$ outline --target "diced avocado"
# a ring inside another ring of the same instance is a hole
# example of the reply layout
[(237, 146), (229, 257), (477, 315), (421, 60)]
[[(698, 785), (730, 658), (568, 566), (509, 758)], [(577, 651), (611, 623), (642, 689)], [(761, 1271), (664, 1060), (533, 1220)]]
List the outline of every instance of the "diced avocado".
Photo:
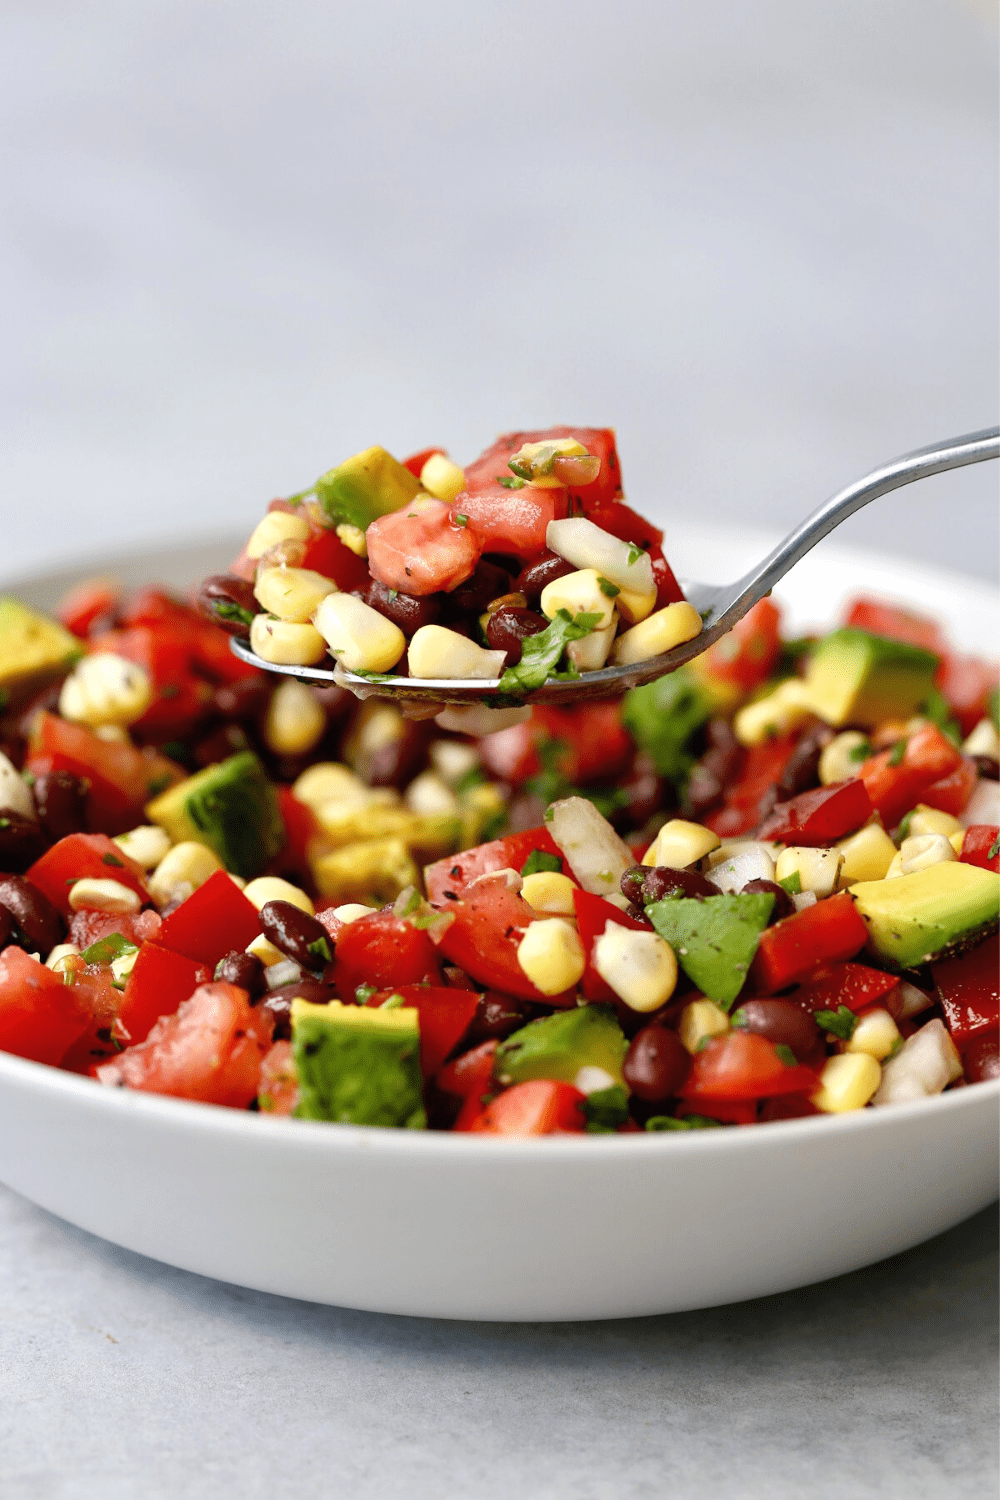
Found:
[(623, 722), (639, 748), (650, 755), (660, 775), (676, 780), (686, 775), (696, 757), (687, 747), (692, 735), (717, 711), (712, 696), (695, 678), (687, 666), (628, 692), (623, 701)]
[(849, 723), (871, 728), (887, 720), (907, 720), (931, 695), (938, 657), (918, 647), (878, 636), (854, 627), (844, 627), (822, 638), (807, 661), (805, 680), (816, 713), (834, 728)]
[(193, 840), (211, 847), (229, 871), (249, 880), (260, 874), (285, 843), (285, 830), (273, 788), (258, 757), (246, 750), (193, 775), (165, 792), (146, 806), (146, 815), (165, 830), (175, 842)]
[(318, 855), (310, 860), (311, 872), (320, 895), (335, 899), (339, 902), (357, 901), (378, 906), (395, 899), (406, 886), (420, 884), (419, 870), (404, 841), (399, 836), (361, 841)]
[(414, 498), (420, 488), (418, 479), (381, 446), (373, 446), (355, 455), (322, 476), (316, 483), (316, 494), (332, 524), (350, 523), (364, 531), (376, 518), (397, 510)]
[(997, 928), (1000, 905), (1000, 874), (958, 861), (948, 861), (893, 879), (855, 883), (849, 890), (869, 931), (871, 945), (878, 954), (902, 968), (912, 968), (935, 958), (964, 951)]
[(426, 1118), (423, 1103), (418, 1010), (404, 1007), (389, 1010), (344, 1005), (339, 1002), (316, 1006), (296, 997), (291, 1006), (292, 1042), (301, 1098), (296, 1113), (299, 1117), (335, 1122), (405, 1128), (425, 1128)]
[(646, 907), (646, 914), (656, 930), (672, 947), (683, 970), (705, 995), (727, 1012), (742, 989), (749, 967), (771, 914), (775, 897), (764, 892), (716, 895), (702, 900), (694, 898), (667, 898)]
[(603, 1069), (618, 1083), (622, 1083), (622, 1068), (628, 1044), (612, 1009), (602, 1005), (588, 1005), (558, 1012), (529, 1023), (497, 1046), (495, 1075), (504, 1082), (520, 1083), (537, 1079), (572, 1082), (582, 1067), (595, 1066)]
[(55, 621), (29, 608), (20, 601), (10, 596), (0, 598), (0, 705), (21, 701), (50, 680), (68, 669), (83, 653), (80, 641)]

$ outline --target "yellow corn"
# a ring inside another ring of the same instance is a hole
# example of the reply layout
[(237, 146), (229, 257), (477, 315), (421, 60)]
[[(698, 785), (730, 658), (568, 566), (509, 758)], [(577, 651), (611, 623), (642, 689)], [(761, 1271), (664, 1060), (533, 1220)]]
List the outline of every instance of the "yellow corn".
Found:
[(322, 737), (326, 728), (326, 714), (312, 689), (305, 683), (293, 678), (285, 678), (273, 692), (264, 721), (263, 733), (266, 744), (276, 754), (293, 756), (303, 754), (313, 749)]
[(656, 611), (616, 638), (611, 653), (611, 661), (618, 665), (633, 665), (667, 652), (699, 635), (702, 629), (702, 620), (698, 612), (688, 602), (676, 602)]
[(812, 1103), (822, 1112), (847, 1112), (863, 1108), (877, 1091), (882, 1077), (880, 1063), (867, 1052), (844, 1052), (828, 1059), (821, 1075), (820, 1089), (812, 1095)]
[(699, 1051), (702, 1043), (711, 1038), (725, 1033), (731, 1028), (727, 1015), (710, 1000), (703, 998), (688, 1003), (682, 1010), (678, 1028), (678, 1035), (686, 1050), (693, 1055)]
[(249, 559), (256, 560), (273, 547), (286, 540), (305, 541), (309, 535), (309, 525), (303, 516), (282, 511), (274, 511), (265, 515), (253, 531), (247, 543), (246, 549)]
[(584, 975), (585, 961), (582, 945), (575, 927), (563, 918), (554, 917), (536, 920), (530, 923), (518, 947), (517, 954), (519, 966), (531, 982), (543, 995), (555, 995), (575, 986)]
[(294, 567), (270, 567), (258, 571), (254, 591), (255, 596), (263, 611), (281, 620), (297, 623), (308, 622), (322, 599), (337, 591), (337, 585), (332, 580), (313, 570)]
[(265, 661), (275, 665), (316, 665), (326, 655), (326, 641), (312, 624), (282, 621), (265, 614), (258, 614), (253, 619), (250, 632), (250, 643), (254, 652)]

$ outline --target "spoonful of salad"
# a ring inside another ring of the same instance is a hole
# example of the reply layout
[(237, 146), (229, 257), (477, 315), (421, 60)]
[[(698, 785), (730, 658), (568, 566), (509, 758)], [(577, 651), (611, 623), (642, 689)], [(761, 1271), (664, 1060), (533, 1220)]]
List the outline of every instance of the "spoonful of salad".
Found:
[(447, 705), (485, 705), (493, 710), (610, 697), (674, 670), (705, 650), (740, 620), (814, 545), (867, 503), (917, 479), (1000, 456), (1000, 429), (995, 427), (933, 444), (883, 464), (822, 504), (741, 579), (727, 585), (677, 580), (662, 550), (662, 532), (625, 504), (613, 431), (605, 429), (559, 427), (504, 435), (464, 471), (441, 450), (426, 450), (401, 463), (381, 447), (368, 448), (322, 476), (310, 489), (271, 505), (229, 573), (206, 579), (199, 595), (204, 612), (230, 631), (233, 651), (248, 663), (318, 684), (337, 683), (362, 696), (392, 697), (418, 717)]

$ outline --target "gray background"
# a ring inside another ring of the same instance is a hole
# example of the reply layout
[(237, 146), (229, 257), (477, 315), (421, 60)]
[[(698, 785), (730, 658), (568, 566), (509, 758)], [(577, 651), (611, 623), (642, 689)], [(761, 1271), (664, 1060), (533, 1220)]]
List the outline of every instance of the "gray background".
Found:
[[(630, 495), (668, 515), (781, 526), (880, 458), (996, 419), (996, 35), (984, 0), (870, 0), (596, 4), (374, 0), (362, 5), (6, 0), (0, 11), (3, 548), (0, 569), (7, 577), (123, 545), (248, 524), (265, 502), (373, 440), (400, 452), (440, 441), (467, 460), (501, 427), (565, 419), (618, 425)], [(630, 1323), (529, 1328), (422, 1323), (287, 1303), (166, 1269), (68, 1228), (0, 1188), (0, 1473), (11, 1500), (290, 1496), (661, 1497), (677, 1500), (983, 1496), (995, 1487), (995, 1216), (989, 1212), (897, 1260), (823, 1286), (735, 1308)], [(996, 474), (985, 467), (888, 498), (850, 524), (844, 538), (992, 577), (997, 555)]]

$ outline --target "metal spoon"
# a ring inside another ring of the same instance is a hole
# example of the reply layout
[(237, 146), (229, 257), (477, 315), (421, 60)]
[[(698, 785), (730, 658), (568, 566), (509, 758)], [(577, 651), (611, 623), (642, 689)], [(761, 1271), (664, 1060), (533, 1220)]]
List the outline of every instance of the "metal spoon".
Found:
[(336, 682), (363, 696), (390, 697), (420, 713), (431, 711), (434, 704), (485, 705), (497, 708), (526, 703), (564, 704), (611, 697), (667, 674), (703, 652), (737, 623), (818, 542), (869, 502), (891, 491), (928, 476), (1000, 456), (1000, 428), (994, 427), (927, 446), (885, 463), (823, 503), (746, 575), (729, 586), (681, 580), (686, 597), (704, 618), (704, 628), (696, 638), (664, 654), (627, 666), (612, 666), (584, 674), (578, 679), (549, 681), (532, 693), (516, 698), (499, 693), (499, 680), (434, 680), (389, 676), (375, 681), (338, 668), (267, 664), (240, 640), (232, 639), (231, 648), (241, 659), (270, 671), (325, 685)]

